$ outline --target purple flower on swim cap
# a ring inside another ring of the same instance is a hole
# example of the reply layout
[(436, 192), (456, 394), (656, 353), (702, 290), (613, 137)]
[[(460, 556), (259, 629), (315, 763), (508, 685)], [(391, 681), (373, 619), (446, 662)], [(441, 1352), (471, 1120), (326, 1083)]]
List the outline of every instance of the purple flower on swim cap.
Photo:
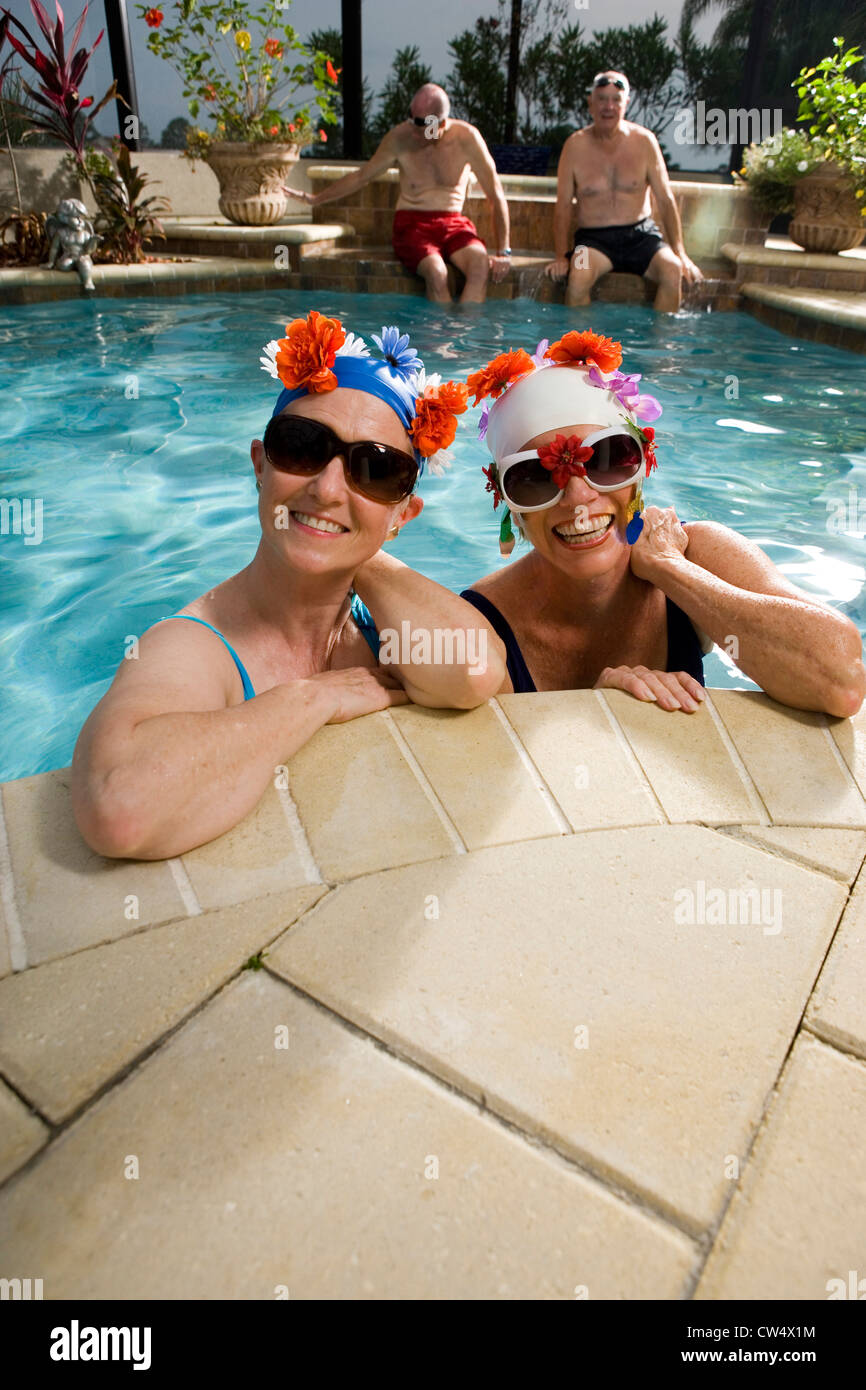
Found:
[(551, 365), (550, 360), (544, 356), (549, 345), (549, 339), (543, 339), (538, 344), (535, 353), (531, 359), (537, 368), (543, 367)]
[(658, 401), (651, 395), (640, 395), (637, 384), (641, 378), (641, 374), (625, 374), (618, 369), (606, 379), (593, 364), (588, 371), (588, 380), (595, 387), (609, 390), (627, 410), (639, 418), (647, 421), (656, 419), (662, 414), (662, 409)]
[(489, 403), (484, 403), (479, 421), (478, 432), (478, 438), (483, 441), (486, 437), (490, 408)]
[(382, 327), (381, 336), (374, 334), (370, 335), (386, 359), (395, 371), (406, 377), (419, 370), (423, 365), (417, 351), (409, 345), (409, 334), (401, 334), (396, 326)]

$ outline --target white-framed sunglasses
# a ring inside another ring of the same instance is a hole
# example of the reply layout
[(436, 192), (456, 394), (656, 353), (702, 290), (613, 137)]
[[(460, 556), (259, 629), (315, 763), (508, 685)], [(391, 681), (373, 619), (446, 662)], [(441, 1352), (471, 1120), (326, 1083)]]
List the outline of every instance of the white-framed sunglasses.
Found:
[[(616, 491), (639, 480), (644, 464), (644, 450), (637, 437), (615, 426), (586, 435), (580, 442), (582, 447), (593, 447), (593, 456), (584, 464), (586, 481), (593, 490), (603, 493)], [(552, 471), (540, 461), (538, 450), (534, 449), (504, 456), (497, 464), (500, 490), (507, 505), (513, 510), (523, 513), (539, 511), (556, 505), (565, 491), (555, 485)]]

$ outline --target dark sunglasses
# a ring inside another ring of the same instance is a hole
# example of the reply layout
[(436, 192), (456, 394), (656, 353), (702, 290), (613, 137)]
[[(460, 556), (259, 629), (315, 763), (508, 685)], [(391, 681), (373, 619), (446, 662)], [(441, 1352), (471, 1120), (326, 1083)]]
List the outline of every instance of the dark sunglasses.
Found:
[(594, 89), (596, 89), (611, 85), (622, 91), (626, 90), (626, 84), (624, 80), (620, 78), (611, 78), (603, 77), (596, 80), (594, 84)]
[[(614, 428), (588, 434), (581, 442), (584, 447), (592, 446), (592, 457), (585, 464), (585, 480), (597, 492), (611, 492), (635, 482), (645, 462), (640, 442), (630, 434)], [(542, 464), (537, 451), (528, 450), (504, 457), (498, 466), (500, 490), (508, 506), (520, 512), (529, 512), (550, 507), (559, 501), (565, 490), (557, 487), (551, 470)]]
[(432, 116), (420, 117), (415, 117), (410, 114), (408, 119), (416, 126), (420, 128), (425, 128), (434, 118), (439, 125), (444, 121), (445, 117), (436, 117)]
[(418, 478), (418, 465), (412, 456), (396, 448), (373, 441), (345, 442), (323, 423), (305, 417), (280, 415), (271, 419), (266, 428), (263, 441), (265, 453), (272, 466), (279, 471), (310, 476), (322, 471), (334, 457), (342, 456), (347, 484), (356, 492), (379, 503), (392, 504), (404, 500), (411, 492)]

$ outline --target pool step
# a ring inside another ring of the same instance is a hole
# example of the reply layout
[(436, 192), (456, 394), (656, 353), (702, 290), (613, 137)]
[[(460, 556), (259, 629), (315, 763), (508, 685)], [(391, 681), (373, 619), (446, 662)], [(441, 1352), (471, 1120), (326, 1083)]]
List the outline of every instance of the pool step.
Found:
[(787, 334), (860, 353), (866, 353), (866, 294), (851, 290), (825, 289), (746, 282), (739, 286), (744, 306), (755, 318)]

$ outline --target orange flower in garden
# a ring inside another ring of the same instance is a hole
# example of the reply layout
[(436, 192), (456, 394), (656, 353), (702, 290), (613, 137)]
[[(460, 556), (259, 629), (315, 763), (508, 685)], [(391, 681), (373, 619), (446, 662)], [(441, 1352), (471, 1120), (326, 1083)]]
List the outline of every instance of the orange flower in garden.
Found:
[(416, 398), (416, 415), (410, 431), (415, 446), (424, 457), (428, 458), (440, 450), (448, 447), (455, 439), (457, 424), (456, 415), (466, 410), (468, 402), (468, 389), (464, 384), (451, 381), (432, 389), (431, 394)]
[(467, 382), (468, 390), (475, 394), (474, 405), (489, 394), (497, 398), (510, 383), (533, 370), (533, 360), (525, 350), (520, 349), (500, 354), (490, 361), (486, 367), (469, 375)]
[(288, 126), (289, 133), (290, 132), (294, 133), (296, 128), (294, 124), (290, 123)]
[(160, 9), (153, 7), (146, 11), (144, 17), (148, 27), (157, 28), (163, 23), (164, 15)]
[(304, 386), (313, 394), (335, 389), (338, 380), (332, 370), (337, 350), (345, 341), (345, 332), (339, 320), (326, 318), (313, 309), (306, 320), (296, 319), (286, 327), (287, 337), (279, 341), (275, 361), (279, 378), (288, 389)]
[(269, 133), (272, 135), (276, 135), (279, 131), (279, 125), (272, 125), (269, 129)]
[(217, 93), (213, 84), (209, 84), (204, 88), (203, 95), (206, 101), (213, 101), (217, 99)]
[(320, 139), (322, 142), (326, 142), (328, 137), (324, 129), (320, 129), (319, 132)]
[(264, 48), (269, 57), (277, 59), (282, 58), (283, 54), (283, 47), (279, 40), (275, 38), (268, 38), (264, 44)]
[(329, 58), (326, 62), (326, 72), (328, 77), (333, 83), (337, 83), (339, 74), (343, 69), (336, 69)]
[(594, 363), (601, 372), (611, 372), (617, 369), (622, 361), (622, 349), (620, 343), (589, 331), (571, 331), (547, 348), (545, 356), (558, 364), (577, 363)]

